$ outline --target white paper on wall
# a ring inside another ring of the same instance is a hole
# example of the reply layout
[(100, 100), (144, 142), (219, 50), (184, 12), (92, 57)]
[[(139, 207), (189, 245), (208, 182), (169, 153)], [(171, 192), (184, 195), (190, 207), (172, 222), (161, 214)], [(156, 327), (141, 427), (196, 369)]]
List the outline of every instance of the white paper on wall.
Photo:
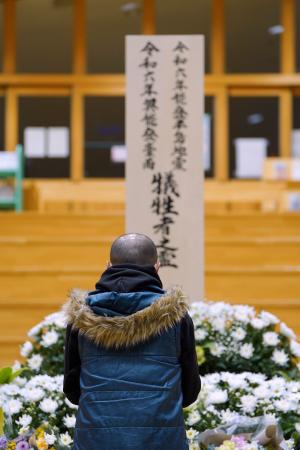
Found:
[(292, 130), (292, 156), (295, 157), (300, 157), (300, 129), (296, 129)]
[(204, 169), (205, 171), (210, 170), (211, 166), (211, 118), (210, 114), (204, 114), (203, 123), (203, 137), (204, 141), (203, 146), (203, 163)]
[(300, 194), (298, 193), (289, 193), (288, 196), (288, 202), (287, 207), (289, 211), (300, 211)]
[(239, 138), (234, 141), (235, 146), (236, 158), (236, 178), (261, 178), (263, 174), (263, 169), (264, 161), (267, 156), (267, 152), (268, 140), (263, 138)]
[(65, 158), (69, 156), (69, 129), (66, 127), (49, 127), (47, 130), (47, 156), (50, 157), (61, 158)]
[(111, 147), (111, 150), (110, 155), (112, 163), (125, 163), (127, 159), (127, 147), (124, 145), (115, 145)]
[(26, 157), (31, 158), (42, 158), (46, 156), (46, 128), (42, 127), (26, 127), (24, 133), (24, 153)]
[(15, 152), (7, 152), (1, 151), (0, 154), (0, 171), (16, 171), (18, 166), (18, 160), (17, 153)]
[(289, 166), (287, 161), (274, 161), (272, 169), (273, 173), (273, 179), (278, 180), (287, 180), (289, 176)]
[(300, 181), (300, 159), (293, 159), (291, 162), (291, 180), (296, 181)]

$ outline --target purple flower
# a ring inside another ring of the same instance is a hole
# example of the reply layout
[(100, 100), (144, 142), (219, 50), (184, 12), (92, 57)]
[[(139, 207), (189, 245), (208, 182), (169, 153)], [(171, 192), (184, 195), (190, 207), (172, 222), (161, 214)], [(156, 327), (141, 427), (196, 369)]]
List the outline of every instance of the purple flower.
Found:
[(29, 445), (27, 441), (21, 440), (23, 441), (18, 442), (16, 446), (16, 450), (27, 450), (29, 449)]
[(233, 436), (231, 439), (232, 442), (234, 442), (237, 448), (242, 448), (246, 443), (246, 441), (244, 437), (242, 436)]
[(4, 436), (0, 436), (0, 449), (6, 449), (7, 447), (7, 438)]

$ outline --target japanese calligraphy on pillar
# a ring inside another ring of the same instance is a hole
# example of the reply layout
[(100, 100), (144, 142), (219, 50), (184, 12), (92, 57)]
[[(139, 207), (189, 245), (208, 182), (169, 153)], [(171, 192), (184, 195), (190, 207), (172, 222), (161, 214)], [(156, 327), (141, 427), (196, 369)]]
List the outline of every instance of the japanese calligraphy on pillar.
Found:
[(161, 277), (166, 287), (179, 283), (192, 299), (199, 299), (203, 294), (203, 275), (204, 271), (203, 258), (203, 175), (202, 154), (203, 82), (203, 36), (128, 36), (126, 43), (126, 137), (128, 152), (128, 158), (126, 170), (126, 232), (142, 232), (150, 236), (156, 244), (161, 265)]
[(157, 149), (156, 145), (157, 131), (156, 133), (157, 125), (157, 117), (156, 117), (158, 106), (157, 95), (157, 91), (155, 90), (156, 76), (157, 60), (156, 55), (159, 50), (154, 44), (149, 41), (145, 45), (141, 50), (142, 55), (143, 53), (141, 65), (144, 80), (142, 93), (144, 114), (142, 119), (144, 123), (144, 127), (142, 137), (144, 144), (143, 150), (144, 154), (143, 168), (153, 170), (155, 167), (155, 156)]

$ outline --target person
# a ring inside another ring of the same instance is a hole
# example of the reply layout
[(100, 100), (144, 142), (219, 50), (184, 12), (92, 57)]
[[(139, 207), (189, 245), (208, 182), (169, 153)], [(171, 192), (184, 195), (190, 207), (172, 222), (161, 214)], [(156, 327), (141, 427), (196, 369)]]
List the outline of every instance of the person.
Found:
[(195, 401), (201, 388), (196, 355), (193, 323), (188, 313), (188, 305), (182, 292), (178, 287), (165, 292), (158, 274), (159, 266), (155, 244), (149, 237), (141, 234), (127, 234), (119, 237), (112, 244), (109, 264), (96, 285), (96, 290), (88, 293), (73, 291), (64, 308), (68, 322), (65, 345), (64, 393), (70, 401), (78, 406), (74, 439), (74, 450), (188, 450), (182, 409)]

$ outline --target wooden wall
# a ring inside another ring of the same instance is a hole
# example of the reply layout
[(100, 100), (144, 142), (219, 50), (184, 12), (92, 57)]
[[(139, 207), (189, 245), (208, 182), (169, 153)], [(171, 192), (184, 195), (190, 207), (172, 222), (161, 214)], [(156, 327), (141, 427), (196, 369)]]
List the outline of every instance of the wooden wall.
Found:
[[(68, 291), (73, 287), (91, 290), (105, 266), (109, 253), (109, 248), (113, 239), (124, 232), (124, 209), (109, 207), (95, 213), (45, 213), (29, 212), (19, 215), (4, 212), (0, 216), (0, 244), (1, 248), (0, 267), (0, 365), (11, 363), (18, 355), (18, 345), (25, 340), (28, 329), (39, 321), (47, 314), (58, 309), (66, 298)], [(249, 303), (260, 309), (266, 309), (277, 314), (300, 334), (299, 316), (300, 308), (300, 215), (294, 214), (263, 213), (258, 211), (244, 212), (219, 212), (207, 213), (205, 220), (205, 270), (206, 298), (213, 300), (224, 300), (234, 303)]]

